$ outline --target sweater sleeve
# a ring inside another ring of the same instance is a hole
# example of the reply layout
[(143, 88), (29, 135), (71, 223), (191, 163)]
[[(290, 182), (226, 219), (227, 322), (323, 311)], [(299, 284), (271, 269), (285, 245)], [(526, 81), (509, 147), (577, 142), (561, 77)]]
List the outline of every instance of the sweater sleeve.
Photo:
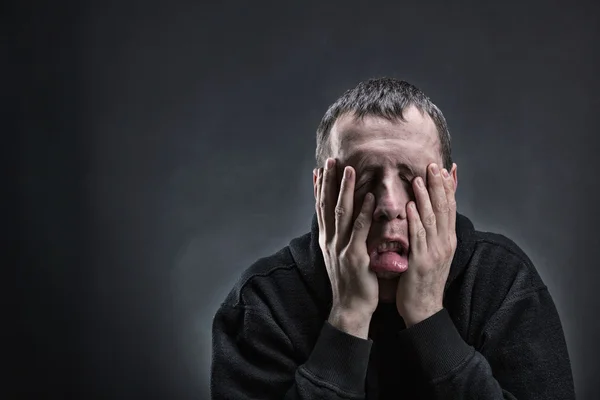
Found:
[(399, 333), (400, 346), (426, 377), (436, 398), (449, 399), (477, 398), (482, 399), (575, 399), (574, 388), (569, 358), (562, 328), (557, 310), (546, 287), (535, 290), (529, 290), (510, 296), (488, 322), (483, 332), (482, 345), (477, 350), (463, 340), (445, 309), (416, 325)]
[(250, 399), (365, 399), (364, 386), (372, 342), (344, 333), (325, 322), (311, 354), (306, 362), (302, 363), (295, 354), (293, 345), (278, 324), (266, 312), (239, 306), (234, 307), (222, 305), (213, 319), (212, 335), (211, 396), (212, 400), (231, 399), (241, 400)]

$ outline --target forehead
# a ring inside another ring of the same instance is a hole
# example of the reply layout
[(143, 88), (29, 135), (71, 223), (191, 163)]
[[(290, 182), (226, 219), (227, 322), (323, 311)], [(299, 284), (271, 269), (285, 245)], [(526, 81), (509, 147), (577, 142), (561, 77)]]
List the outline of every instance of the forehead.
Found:
[(343, 163), (349, 165), (360, 166), (359, 164), (379, 165), (388, 164), (406, 164), (418, 170), (424, 169), (430, 162), (441, 162), (440, 144), (436, 127), (434, 123), (426, 113), (421, 113), (415, 106), (405, 109), (403, 116), (405, 120), (388, 120), (384, 118), (373, 116), (366, 116), (362, 118), (357, 118), (353, 115), (347, 114), (340, 117), (332, 127), (330, 135), (332, 155)]

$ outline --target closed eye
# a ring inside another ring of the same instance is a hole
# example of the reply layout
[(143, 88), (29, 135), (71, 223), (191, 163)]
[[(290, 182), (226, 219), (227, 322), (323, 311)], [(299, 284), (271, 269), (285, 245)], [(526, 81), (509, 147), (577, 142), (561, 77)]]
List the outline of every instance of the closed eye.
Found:
[[(368, 185), (372, 184), (373, 180), (373, 179), (369, 178), (358, 182), (355, 186), (355, 192), (357, 192), (368, 187)], [(400, 176), (400, 177), (404, 184), (410, 188), (412, 187), (412, 180), (409, 178), (405, 176)]]
[(355, 189), (354, 191), (356, 192), (360, 190), (366, 186), (369, 182), (370, 181), (364, 181), (360, 183), (356, 185), (355, 184)]

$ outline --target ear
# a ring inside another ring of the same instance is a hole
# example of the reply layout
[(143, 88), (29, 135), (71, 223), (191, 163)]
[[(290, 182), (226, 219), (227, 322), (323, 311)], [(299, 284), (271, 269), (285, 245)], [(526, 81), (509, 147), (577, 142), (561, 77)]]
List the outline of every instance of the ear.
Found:
[(451, 176), (454, 181), (455, 190), (455, 192), (458, 185), (457, 170), (457, 164), (455, 163), (453, 163), (450, 173)]

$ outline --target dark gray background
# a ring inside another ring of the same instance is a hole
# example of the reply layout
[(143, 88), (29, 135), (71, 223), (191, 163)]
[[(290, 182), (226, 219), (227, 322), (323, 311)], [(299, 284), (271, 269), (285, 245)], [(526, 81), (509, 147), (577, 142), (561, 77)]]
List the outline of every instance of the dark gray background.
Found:
[(229, 1), (211, 4), (152, 0), (57, 3), (15, 2), (6, 25), (15, 38), (6, 49), (6, 113), (17, 125), (6, 125), (2, 162), (7, 173), (3, 237), (9, 259), (7, 315), (15, 321), (5, 332), (11, 373), (1, 389), (24, 398), (208, 398), (211, 320), (215, 310), (244, 268), (258, 258), (270, 254), (309, 229), (313, 208), (311, 174), (317, 124), (328, 106), (340, 93), (366, 78), (387, 75), (405, 79), (422, 88), (445, 113), (453, 136), (453, 155), (459, 167), (458, 210), (471, 218), (479, 229), (505, 233), (529, 254), (551, 291), (561, 315), (571, 356), (579, 399), (600, 398), (598, 267), (597, 184), (599, 81), (597, 6), (592, 2), (429, 2), (372, 4), (360, 0), (335, 4)]

